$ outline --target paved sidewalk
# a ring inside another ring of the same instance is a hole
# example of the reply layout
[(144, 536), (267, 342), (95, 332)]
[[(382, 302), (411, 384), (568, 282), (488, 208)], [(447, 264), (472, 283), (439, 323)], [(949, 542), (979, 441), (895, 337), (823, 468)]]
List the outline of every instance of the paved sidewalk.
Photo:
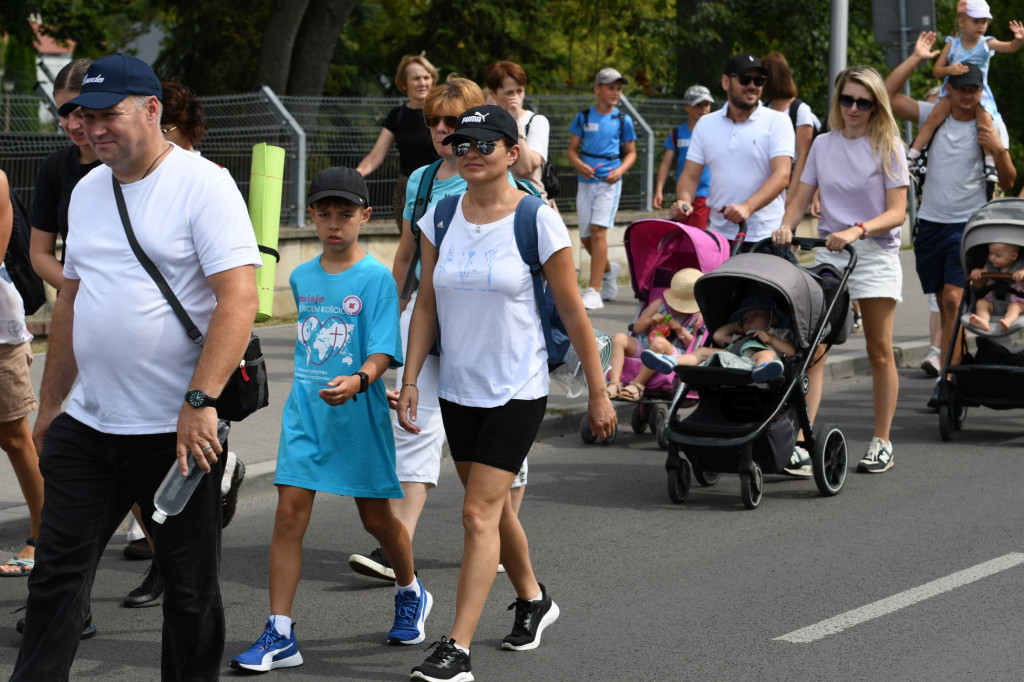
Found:
[[(259, 333), (270, 371), (271, 405), (242, 422), (235, 424), (231, 435), (231, 449), (240, 455), (247, 467), (247, 475), (241, 490), (242, 495), (271, 485), (275, 467), (281, 412), (291, 383), (294, 341), (294, 325), (260, 328)], [(901, 257), (904, 302), (897, 308), (893, 343), (899, 367), (917, 367), (927, 351), (928, 314), (926, 297), (921, 292), (914, 269), (913, 252), (903, 250)], [(27, 510), (12, 471), (7, 467), (0, 478), (0, 546), (15, 545), (22, 541), (28, 530)], [(538, 438), (545, 438), (577, 431), (582, 417), (586, 411), (586, 394), (570, 401), (554, 382), (546, 416)], [(854, 334), (845, 345), (833, 349), (826, 366), (826, 382), (870, 373), (862, 334)], [(590, 314), (594, 327), (609, 334), (625, 329), (635, 316), (638, 305), (629, 284), (621, 284), (617, 299)], [(45, 358), (37, 355), (32, 371), (34, 384), (38, 390)], [(633, 405), (617, 402), (620, 424), (628, 425)], [(387, 382), (393, 384), (393, 376)]]

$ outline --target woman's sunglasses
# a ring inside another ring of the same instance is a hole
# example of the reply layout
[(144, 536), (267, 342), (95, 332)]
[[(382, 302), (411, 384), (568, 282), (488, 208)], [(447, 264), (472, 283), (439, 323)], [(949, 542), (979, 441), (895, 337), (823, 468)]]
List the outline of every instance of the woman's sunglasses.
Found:
[(442, 121), (444, 122), (447, 128), (454, 129), (457, 125), (459, 121), (459, 116), (429, 116), (424, 114), (424, 119), (427, 127), (434, 128)]
[(742, 86), (747, 86), (752, 83), (757, 87), (763, 87), (767, 81), (767, 77), (763, 75), (737, 74), (732, 74), (732, 76), (736, 78)]
[(470, 150), (471, 144), (474, 145), (479, 153), (485, 156), (492, 154), (495, 150), (497, 146), (497, 141), (486, 141), (475, 140), (471, 142), (467, 141), (460, 142), (452, 144), (452, 150), (455, 157), (464, 157)]
[(855, 98), (849, 95), (843, 94), (838, 96), (838, 101), (841, 107), (848, 108), (852, 107), (855, 104), (860, 111), (868, 111), (872, 109), (875, 103), (872, 101), (865, 98)]

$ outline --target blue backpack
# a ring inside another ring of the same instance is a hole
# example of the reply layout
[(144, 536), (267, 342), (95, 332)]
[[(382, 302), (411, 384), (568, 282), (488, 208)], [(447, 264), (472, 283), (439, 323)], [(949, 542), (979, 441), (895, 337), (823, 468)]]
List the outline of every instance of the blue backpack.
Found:
[[(545, 204), (544, 200), (529, 193), (517, 206), (514, 219), (514, 235), (521, 257), (530, 269), (536, 301), (541, 322), (548, 358), (549, 372), (566, 363), (570, 343), (568, 335), (556, 308), (552, 294), (543, 277), (539, 254), (536, 218), (539, 208)], [(434, 215), (435, 225), (435, 239), (438, 250), (456, 211), (459, 195), (445, 197), (437, 203)], [(440, 347), (440, 327), (436, 346)]]

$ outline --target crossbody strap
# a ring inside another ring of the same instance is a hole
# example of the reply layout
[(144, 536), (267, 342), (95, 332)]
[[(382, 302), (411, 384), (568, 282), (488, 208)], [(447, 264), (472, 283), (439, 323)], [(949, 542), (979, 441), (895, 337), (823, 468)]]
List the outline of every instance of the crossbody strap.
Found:
[(185, 329), (188, 336), (195, 344), (203, 345), (203, 336), (191, 319), (167, 282), (156, 266), (146, 254), (136, 238), (132, 227), (120, 183), (112, 174), (113, 189), (119, 213), (127, 239), (135, 255), (145, 271), (149, 274), (168, 302)]

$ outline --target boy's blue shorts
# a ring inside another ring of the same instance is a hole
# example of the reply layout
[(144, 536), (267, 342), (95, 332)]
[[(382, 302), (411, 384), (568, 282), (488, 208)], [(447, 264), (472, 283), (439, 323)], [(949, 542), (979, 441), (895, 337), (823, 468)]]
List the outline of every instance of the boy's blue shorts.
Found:
[(960, 247), (962, 235), (966, 223), (940, 223), (918, 218), (917, 234), (914, 242), (916, 269), (924, 294), (938, 293), (947, 284), (963, 288), (965, 281), (965, 274), (960, 263)]

